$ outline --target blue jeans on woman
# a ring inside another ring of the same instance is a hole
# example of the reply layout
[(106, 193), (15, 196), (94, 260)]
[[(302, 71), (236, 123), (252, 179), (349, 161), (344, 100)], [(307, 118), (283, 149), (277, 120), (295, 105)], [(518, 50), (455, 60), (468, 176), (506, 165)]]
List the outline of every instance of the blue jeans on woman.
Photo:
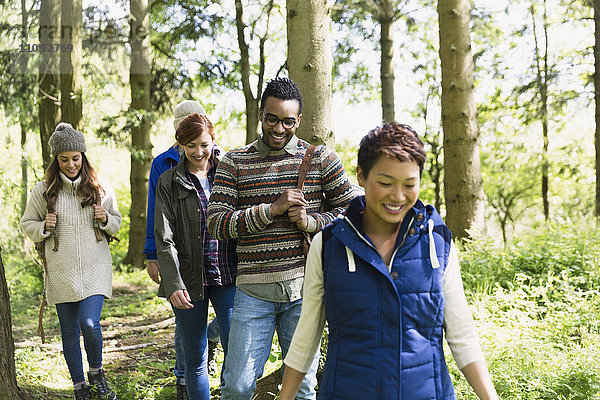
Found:
[(190, 309), (178, 309), (173, 307), (177, 325), (179, 326), (185, 353), (185, 378), (188, 395), (191, 400), (210, 400), (210, 390), (207, 367), (207, 320), (209, 299), (212, 304), (218, 320), (221, 334), (221, 341), (225, 355), (227, 354), (230, 323), (236, 289), (235, 284), (226, 286), (204, 286), (204, 299), (191, 301), (194, 307)]
[[(235, 297), (234, 311), (231, 319), (230, 340), (229, 352), (224, 363), (221, 398), (225, 400), (247, 400), (251, 399), (255, 390), (257, 379), (262, 375), (266, 361), (270, 355), (274, 333), (276, 329), (283, 357), (287, 354), (300, 315), (302, 299), (292, 302), (275, 302), (258, 299), (237, 290)], [(319, 354), (318, 351), (300, 387), (296, 399), (310, 400), (316, 398), (315, 387), (317, 383), (316, 375)]]
[(80, 343), (80, 334), (83, 333), (85, 351), (86, 351), (88, 363), (90, 368), (98, 368), (102, 367), (102, 353), (103, 341), (100, 324), (100, 320), (104, 297), (103, 295), (94, 295), (77, 302), (62, 303), (56, 304), (56, 309), (60, 324), (63, 352), (70, 374), (73, 384), (85, 381)]
[[(176, 383), (178, 384), (185, 385), (185, 353), (182, 340), (179, 326), (176, 323), (174, 333), (174, 343), (176, 355), (175, 366), (173, 371), (176, 378)], [(220, 329), (218, 320), (216, 317), (208, 324), (207, 331), (207, 337), (209, 341), (214, 342), (220, 341)]]

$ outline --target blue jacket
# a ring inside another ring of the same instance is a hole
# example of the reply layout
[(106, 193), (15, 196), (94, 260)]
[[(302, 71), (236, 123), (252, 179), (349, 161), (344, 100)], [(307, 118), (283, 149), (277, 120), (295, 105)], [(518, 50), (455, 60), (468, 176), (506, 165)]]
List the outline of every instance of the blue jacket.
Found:
[(329, 329), (329, 339), (327, 357), (319, 394), (319, 399), (444, 400), (457, 399), (446, 367), (442, 344), (444, 313), (443, 278), (451, 245), (451, 234), (434, 208), (419, 201), (402, 222), (391, 263), (391, 273), (379, 253), (362, 229), (361, 214), (366, 204), (363, 196), (354, 199), (343, 217), (323, 229), (323, 245), (324, 303)]
[(157, 260), (157, 255), (154, 232), (154, 224), (155, 204), (156, 188), (158, 180), (161, 174), (167, 170), (177, 165), (180, 157), (179, 152), (176, 146), (171, 146), (170, 148), (153, 159), (151, 166), (147, 204), (147, 211), (146, 230), (144, 254), (148, 260)]

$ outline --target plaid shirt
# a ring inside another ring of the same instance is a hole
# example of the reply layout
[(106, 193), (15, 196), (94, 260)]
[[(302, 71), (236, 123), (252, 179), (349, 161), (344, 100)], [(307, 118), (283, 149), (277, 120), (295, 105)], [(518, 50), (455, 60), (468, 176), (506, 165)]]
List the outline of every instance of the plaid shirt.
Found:
[[(230, 285), (235, 283), (237, 268), (237, 257), (235, 240), (217, 240), (212, 238), (206, 229), (207, 209), (208, 200), (202, 187), (200, 180), (193, 174), (186, 170), (188, 179), (192, 182), (196, 190), (201, 208), (201, 226), (205, 227), (202, 231), (202, 245), (204, 260), (204, 286), (223, 286)], [(214, 169), (210, 169), (208, 176), (208, 181), (211, 188), (214, 181)]]

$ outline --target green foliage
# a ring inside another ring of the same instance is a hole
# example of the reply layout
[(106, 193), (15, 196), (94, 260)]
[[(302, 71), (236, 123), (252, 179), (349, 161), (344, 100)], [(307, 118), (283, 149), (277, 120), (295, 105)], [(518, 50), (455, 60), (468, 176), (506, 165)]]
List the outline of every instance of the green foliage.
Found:
[[(600, 281), (600, 235), (594, 227), (558, 226), (551, 225), (531, 237), (521, 239), (500, 249), (487, 239), (466, 242), (461, 253), (462, 274), (469, 300), (477, 322), (490, 369), (501, 399), (600, 399), (600, 296), (598, 288)], [(458, 393), (468, 391), (465, 379), (461, 377), (455, 366), (451, 365)], [(465, 398), (477, 398), (472, 395)]]

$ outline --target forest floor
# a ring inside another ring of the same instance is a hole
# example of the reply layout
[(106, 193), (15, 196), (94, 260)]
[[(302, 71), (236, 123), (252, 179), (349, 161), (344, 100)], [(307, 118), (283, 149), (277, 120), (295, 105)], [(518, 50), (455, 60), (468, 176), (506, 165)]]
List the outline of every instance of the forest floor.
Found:
[[(173, 336), (175, 321), (172, 311), (166, 302), (156, 296), (156, 286), (144, 275), (146, 271), (139, 271), (129, 274), (119, 274), (113, 282), (113, 298), (105, 302), (101, 323), (104, 339), (103, 364), (112, 387), (122, 400), (149, 399), (162, 400), (175, 399), (175, 379), (172, 373), (175, 357)], [(44, 319), (46, 343), (42, 343), (40, 337), (36, 335), (39, 300), (22, 297), (12, 304), (14, 342), (18, 385), (29, 399), (73, 399), (72, 387), (62, 353), (59, 325), (54, 307), (46, 307)], [(259, 400), (270, 400), (275, 398), (280, 380), (281, 357), (275, 354), (280, 350), (274, 342), (274, 354), (265, 367), (265, 377), (258, 382), (255, 398)], [(211, 398), (220, 399), (219, 383), (223, 354), (219, 344), (216, 360), (216, 373), (210, 376)], [(87, 370), (86, 361), (83, 368)]]

